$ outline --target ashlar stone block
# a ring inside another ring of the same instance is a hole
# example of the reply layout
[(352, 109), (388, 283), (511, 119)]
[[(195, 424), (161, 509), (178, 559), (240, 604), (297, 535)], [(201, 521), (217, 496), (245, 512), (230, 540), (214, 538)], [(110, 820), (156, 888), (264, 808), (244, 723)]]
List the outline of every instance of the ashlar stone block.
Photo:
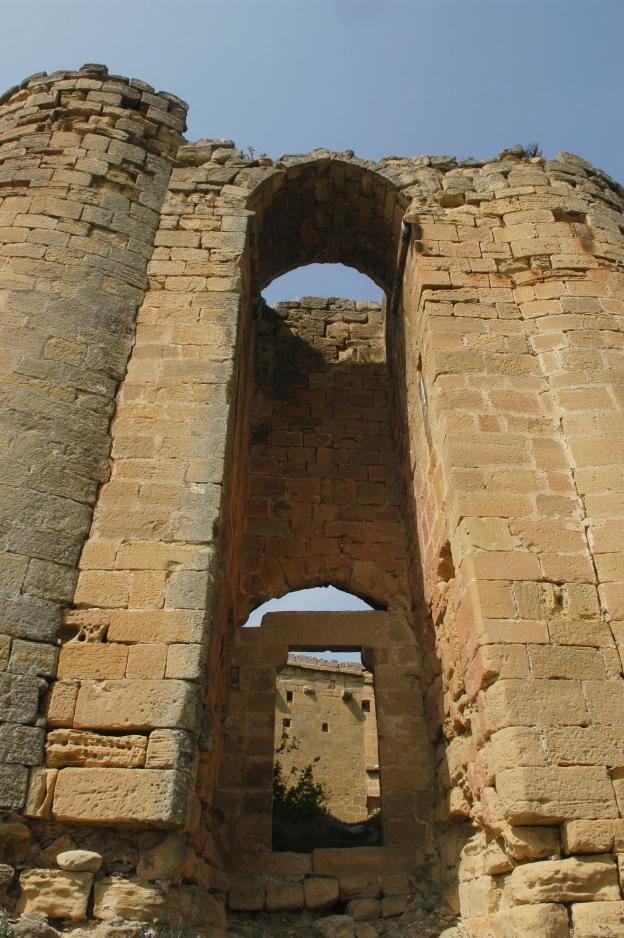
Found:
[(592, 902), (580, 903), (572, 905), (572, 921), (575, 938), (597, 938), (597, 936), (616, 936), (624, 934), (624, 901), (594, 901)]
[(12, 723), (5, 723), (0, 726), (0, 762), (9, 763), (19, 763), (23, 765), (38, 765), (42, 760), (44, 737), (44, 732), (43, 728)]
[(22, 872), (20, 879), (21, 894), (15, 910), (20, 914), (36, 914), (55, 919), (66, 919), (77, 922), (86, 918), (87, 905), (93, 881), (93, 874), (86, 872), (69, 872), (51, 869), (33, 869)]
[(175, 827), (184, 823), (187, 815), (187, 805), (190, 783), (188, 772), (176, 770), (124, 769), (120, 768), (64, 768), (59, 771), (53, 803), (53, 816), (60, 822), (129, 825), (150, 824), (160, 827)]
[(329, 877), (312, 877), (304, 880), (304, 890), (305, 904), (306, 908), (313, 910), (326, 909), (331, 908), (337, 901), (339, 897), (339, 885), (337, 879)]
[(517, 904), (603, 900), (616, 900), (620, 898), (616, 863), (610, 858), (600, 856), (572, 857), (567, 859), (535, 862), (516, 867), (511, 874), (505, 888), (505, 893)]
[(507, 820), (513, 825), (542, 824), (546, 822), (558, 823), (565, 820), (586, 818), (617, 818), (618, 814), (612, 785), (605, 767), (583, 766), (534, 766), (507, 769), (497, 773), (496, 784), (502, 810)]
[(134, 921), (157, 923), (166, 918), (166, 906), (163, 891), (155, 885), (114, 877), (101, 879), (95, 886), (93, 916), (103, 921), (118, 918)]
[(564, 906), (556, 904), (539, 904), (504, 910), (482, 918), (469, 920), (471, 938), (518, 938), (531, 935), (541, 938), (569, 938), (570, 934), (567, 912)]
[(0, 675), (0, 720), (18, 723), (33, 723), (37, 714), (39, 696), (39, 681), (36, 677), (24, 676), (19, 674), (4, 673)]
[(304, 892), (302, 883), (270, 878), (267, 883), (265, 905), (267, 911), (281, 911), (302, 909), (304, 906)]
[(113, 736), (72, 729), (56, 729), (48, 733), (46, 744), (47, 763), (50, 767), (61, 768), (68, 766), (94, 767), (99, 766), (130, 768), (142, 767), (145, 763), (147, 744), (147, 737), (138, 735)]
[(8, 765), (4, 766), (0, 766), (0, 807), (10, 809), (19, 809), (23, 807), (26, 799), (28, 780), (28, 769), (22, 765)]
[(196, 728), (200, 703), (200, 691), (196, 685), (179, 680), (121, 680), (84, 683), (79, 690), (74, 718), (75, 728), (103, 730), (147, 730), (159, 727), (168, 727), (191, 730)]

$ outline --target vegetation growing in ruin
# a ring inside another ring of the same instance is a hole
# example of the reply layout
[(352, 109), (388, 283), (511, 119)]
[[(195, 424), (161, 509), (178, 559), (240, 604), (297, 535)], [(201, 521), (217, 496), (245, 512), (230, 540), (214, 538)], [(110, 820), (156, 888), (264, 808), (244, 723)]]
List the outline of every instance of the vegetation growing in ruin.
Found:
[(6, 910), (0, 909), (0, 938), (14, 938), (14, 930), (11, 928)]
[[(279, 760), (275, 759), (273, 769), (273, 850), (282, 851), (309, 852), (320, 847), (343, 847), (373, 845), (381, 842), (381, 810), (375, 810), (367, 820), (360, 824), (348, 824), (336, 818), (327, 811), (328, 792), (325, 785), (315, 779), (314, 770), (321, 757), (317, 757), (303, 767), (293, 767), (286, 773)], [(275, 752), (276, 756), (295, 751), (300, 747), (296, 737), (289, 737), (285, 729)]]
[[(278, 839), (290, 840), (289, 831), (314, 821), (326, 813), (327, 793), (325, 785), (314, 778), (314, 766), (319, 760), (318, 755), (312, 762), (301, 768), (292, 766), (288, 773), (285, 773), (280, 762), (276, 759), (273, 766), (273, 809), (274, 841), (277, 833)], [(299, 748), (299, 743), (296, 737), (289, 737), (284, 729), (275, 755), (293, 752)], [(294, 849), (290, 846), (279, 846), (274, 843), (274, 849)]]

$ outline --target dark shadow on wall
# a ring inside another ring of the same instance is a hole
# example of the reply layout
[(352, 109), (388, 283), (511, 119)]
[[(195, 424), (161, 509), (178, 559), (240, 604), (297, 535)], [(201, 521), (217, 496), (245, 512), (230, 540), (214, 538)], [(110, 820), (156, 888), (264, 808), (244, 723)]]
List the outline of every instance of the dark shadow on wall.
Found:
[(309, 308), (294, 311), (289, 303), (272, 310), (260, 301), (256, 310), (255, 390), (252, 415), (243, 589), (239, 618), (244, 619), (251, 608), (276, 595), (326, 582), (358, 595), (377, 608), (387, 608), (389, 601), (398, 601), (407, 609), (404, 538), (391, 423), (389, 376), (386, 368), (383, 310), (377, 305), (335, 300), (335, 307), (315, 308), (311, 299)]

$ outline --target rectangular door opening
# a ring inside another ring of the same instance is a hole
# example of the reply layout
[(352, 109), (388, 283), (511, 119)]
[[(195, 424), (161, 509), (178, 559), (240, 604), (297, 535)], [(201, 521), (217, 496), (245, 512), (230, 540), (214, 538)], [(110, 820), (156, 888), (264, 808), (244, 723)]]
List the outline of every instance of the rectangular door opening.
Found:
[(311, 650), (289, 648), (287, 663), (277, 674), (276, 692), (273, 785), (272, 846), (275, 851), (308, 852), (317, 848), (379, 846), (383, 841), (376, 705), (373, 674), (363, 665), (361, 651)]

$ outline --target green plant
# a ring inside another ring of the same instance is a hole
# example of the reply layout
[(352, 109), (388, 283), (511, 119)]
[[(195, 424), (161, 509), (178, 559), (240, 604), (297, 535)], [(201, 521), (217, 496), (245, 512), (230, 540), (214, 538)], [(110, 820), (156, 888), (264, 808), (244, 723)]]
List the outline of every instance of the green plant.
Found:
[(15, 933), (9, 922), (8, 914), (6, 910), (0, 908), (0, 938), (14, 938)]
[(531, 142), (524, 145), (520, 145), (523, 151), (526, 158), (530, 158), (537, 157), (542, 155), (542, 151), (539, 143), (535, 142)]
[[(273, 812), (286, 819), (290, 817), (293, 820), (312, 817), (325, 811), (328, 797), (325, 785), (314, 778), (314, 767), (321, 759), (317, 756), (307, 765), (303, 767), (292, 766), (289, 772), (285, 774), (280, 761), (276, 759), (273, 766)], [(300, 747), (296, 737), (291, 737), (283, 730), (281, 740), (276, 750), (276, 755), (295, 751)]]

